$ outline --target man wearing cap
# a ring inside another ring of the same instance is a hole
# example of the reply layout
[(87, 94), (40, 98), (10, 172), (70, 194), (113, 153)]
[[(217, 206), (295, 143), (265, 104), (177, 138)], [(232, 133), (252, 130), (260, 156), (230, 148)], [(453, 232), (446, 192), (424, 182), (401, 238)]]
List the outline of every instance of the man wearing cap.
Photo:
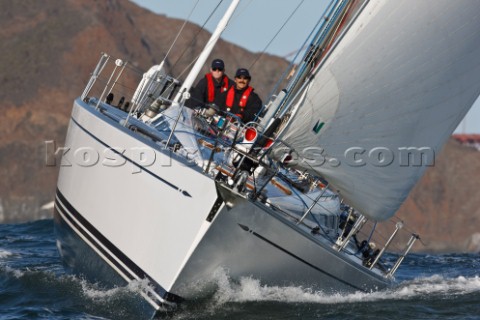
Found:
[(203, 77), (191, 91), (191, 98), (186, 102), (186, 106), (191, 108), (200, 107), (204, 107), (208, 103), (214, 103), (219, 105), (219, 97), (222, 92), (226, 92), (230, 86), (234, 84), (234, 82), (226, 76), (224, 61), (220, 59), (214, 59), (212, 62), (210, 72)]
[(258, 95), (255, 93), (253, 88), (249, 85), (251, 78), (248, 70), (244, 68), (239, 68), (236, 72), (234, 81), (236, 82), (226, 92), (222, 93), (222, 102), (221, 106), (223, 110), (234, 114), (240, 118), (245, 123), (255, 120), (256, 115), (258, 114), (262, 107), (262, 102)]

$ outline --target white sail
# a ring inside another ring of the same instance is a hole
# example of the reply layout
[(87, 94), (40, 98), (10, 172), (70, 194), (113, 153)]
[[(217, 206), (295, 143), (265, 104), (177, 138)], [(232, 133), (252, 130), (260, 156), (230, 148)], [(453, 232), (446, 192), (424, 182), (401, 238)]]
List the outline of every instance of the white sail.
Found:
[[(280, 138), (295, 148), (296, 154), (300, 155), (299, 166), (319, 172), (337, 189), (345, 200), (371, 219), (384, 220), (394, 214), (430, 163), (480, 94), (480, 1), (472, 0), (396, 0), (392, 1), (370, 0), (346, 33), (315, 73), (314, 78), (297, 104), (298, 110)], [(417, 157), (423, 152), (423, 164), (418, 166), (420, 158), (407, 160), (408, 153), (404, 148), (417, 148)], [(326, 161), (322, 163), (322, 156), (326, 156)]]

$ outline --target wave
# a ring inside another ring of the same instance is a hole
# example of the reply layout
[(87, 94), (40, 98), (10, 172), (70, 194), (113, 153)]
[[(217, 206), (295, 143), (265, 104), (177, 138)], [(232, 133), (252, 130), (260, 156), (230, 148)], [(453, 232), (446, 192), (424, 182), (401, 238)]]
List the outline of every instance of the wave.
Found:
[(237, 282), (231, 280), (226, 272), (217, 272), (216, 279), (217, 289), (212, 298), (215, 305), (221, 305), (231, 302), (241, 303), (254, 301), (259, 302), (308, 303), (325, 304), (341, 304), (345, 303), (370, 302), (390, 300), (408, 300), (420, 297), (444, 295), (467, 295), (471, 293), (480, 292), (480, 276), (468, 277), (460, 276), (453, 278), (449, 278), (438, 275), (401, 282), (398, 286), (385, 290), (366, 293), (362, 292), (357, 292), (348, 294), (342, 293), (333, 294), (329, 293), (325, 293), (298, 286), (284, 286), (286, 287), (261, 285), (260, 280), (249, 277), (243, 277)]
[[(89, 282), (80, 277), (69, 274), (59, 274), (53, 271), (27, 268), (21, 269), (0, 265), (0, 283), (3, 288), (0, 292), (0, 305), (9, 300), (9, 313), (24, 316), (24, 304), (28, 303), (30, 312), (28, 318), (37, 318), (47, 310), (78, 310), (72, 314), (72, 319), (85, 319), (85, 315), (89, 319), (133, 319), (147, 318), (152, 315), (152, 310), (141, 297), (141, 292), (149, 283), (145, 281), (134, 281), (127, 286), (112, 288), (105, 288), (97, 284)], [(100, 316), (106, 318), (97, 318), (92, 315)]]
[[(480, 292), (480, 276), (461, 276), (451, 277), (439, 275), (434, 275), (427, 277), (421, 277), (401, 282), (396, 286), (385, 290), (372, 292), (336, 293), (326, 293), (299, 286), (270, 286), (261, 284), (261, 280), (250, 277), (243, 277), (238, 280), (231, 279), (226, 270), (222, 269), (214, 274), (215, 288), (209, 297), (205, 297), (199, 300), (209, 299), (209, 304), (220, 306), (229, 303), (260, 302), (334, 304), (383, 301), (390, 300), (408, 300), (420, 297), (450, 295), (460, 296)], [(126, 286), (107, 289), (87, 281), (77, 276), (57, 273), (43, 269), (20, 269), (0, 265), (0, 272), (6, 278), (24, 280), (28, 283), (64, 289), (68, 287), (71, 294), (75, 297), (92, 302), (115, 300), (121, 297), (130, 296), (140, 296), (142, 291), (146, 289), (150, 284), (145, 280), (134, 281)], [(15, 253), (0, 248), (0, 258), (12, 257)], [(50, 265), (54, 270), (58, 267)]]
[(138, 295), (150, 285), (147, 280), (135, 280), (125, 286), (110, 288), (105, 288), (95, 283), (92, 283), (82, 278), (72, 274), (61, 274), (59, 275), (54, 272), (40, 269), (19, 269), (8, 266), (0, 266), (0, 273), (3, 277), (11, 280), (14, 279), (20, 280), (24, 283), (37, 287), (42, 284), (50, 288), (69, 288), (69, 293), (95, 301), (113, 299), (125, 294)]
[(340, 319), (409, 319), (428, 319), (432, 318), (443, 319), (449, 319), (448, 315), (457, 314), (475, 314), (478, 309), (477, 303), (480, 296), (480, 277), (476, 276), (470, 277), (461, 276), (450, 278), (438, 275), (414, 279), (402, 282), (398, 286), (385, 290), (367, 293), (362, 292), (333, 294), (322, 292), (299, 286), (272, 286), (262, 285), (260, 280), (250, 277), (244, 277), (236, 281), (231, 279), (226, 271), (222, 270), (215, 273), (216, 289), (210, 296), (192, 301), (186, 301), (185, 305), (180, 305), (173, 318), (167, 318), (176, 320), (191, 319), (267, 319), (290, 319), (294, 318), (311, 319), (328, 318), (333, 320)]
[(2, 249), (0, 249), (0, 259), (3, 259), (14, 256), (14, 253), (13, 252)]
[[(294, 318), (311, 319), (324, 318), (327, 314), (331, 320), (374, 318), (379, 314), (394, 319), (415, 318), (432, 318), (432, 312), (436, 312), (433, 318), (446, 319), (453, 315), (477, 315), (480, 296), (480, 260), (477, 254), (451, 254), (437, 255), (411, 254), (396, 274), (398, 284), (394, 287), (380, 292), (340, 294), (325, 293), (301, 286), (264, 286), (259, 279), (248, 277), (233, 280), (225, 270), (219, 270), (215, 275), (214, 287), (203, 296), (179, 305), (172, 315), (165, 315), (169, 319), (235, 319)], [(67, 313), (69, 319), (138, 319), (151, 317), (151, 308), (137, 305), (142, 300), (141, 293), (149, 284), (145, 281), (135, 281), (127, 286), (110, 289), (88, 282), (81, 277), (65, 274), (55, 243), (52, 220), (41, 220), (17, 225), (0, 225), (0, 302), (1, 310), (13, 318), (44, 318), (47, 311), (49, 319), (64, 319)], [(140, 314), (150, 315), (141, 318)], [(252, 318), (254, 313), (259, 315)]]

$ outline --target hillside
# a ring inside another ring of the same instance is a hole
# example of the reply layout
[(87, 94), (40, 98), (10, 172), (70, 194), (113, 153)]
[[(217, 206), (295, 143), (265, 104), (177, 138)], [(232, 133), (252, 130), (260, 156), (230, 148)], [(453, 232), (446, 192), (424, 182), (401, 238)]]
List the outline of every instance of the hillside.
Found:
[(429, 168), (426, 173), (410, 194), (408, 199), (399, 210), (398, 215), (403, 219), (421, 235), (426, 247), (418, 244), (416, 250), (426, 250), (450, 252), (457, 251), (480, 252), (480, 191), (478, 178), (480, 174), (480, 152), (475, 148), (462, 145), (454, 139), (450, 139), (436, 159), (434, 167)]
[[(183, 22), (147, 11), (126, 0), (5, 0), (0, 2), (0, 106), (2, 113), (0, 120), (0, 222), (17, 222), (51, 216), (49, 210), (38, 210), (42, 205), (53, 200), (58, 168), (45, 166), (45, 141), (55, 140), (57, 146), (62, 146), (73, 99), (81, 93), (102, 51), (126, 60), (143, 71), (163, 59)], [(437, 158), (436, 166), (429, 169), (399, 212), (411, 228), (420, 233), (426, 246), (417, 245), (416, 250), (459, 251), (480, 251), (480, 201), (478, 183), (473, 177), (480, 175), (480, 153), (474, 149), (463, 146), (451, 140)], [(167, 67), (172, 75), (179, 75), (199, 52), (210, 35), (196, 25), (188, 24), (166, 61)], [(250, 70), (253, 75), (252, 85), (264, 100), (287, 65), (287, 61), (277, 57), (265, 55)], [(232, 74), (237, 67), (249, 66), (259, 55), (221, 40), (211, 57), (223, 57), (227, 66), (227, 73)]]

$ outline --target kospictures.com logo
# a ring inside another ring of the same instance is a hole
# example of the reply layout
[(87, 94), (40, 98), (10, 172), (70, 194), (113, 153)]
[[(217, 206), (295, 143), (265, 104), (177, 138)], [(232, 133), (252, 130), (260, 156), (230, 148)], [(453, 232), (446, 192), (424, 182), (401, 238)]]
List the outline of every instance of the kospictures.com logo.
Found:
[(300, 153), (301, 157), (297, 152), (293, 152), (286, 148), (281, 148), (274, 150), (274, 158), (280, 159), (284, 159), (285, 155), (289, 155), (288, 164), (294, 166), (298, 164), (305, 166), (316, 167), (326, 166), (333, 167), (338, 167), (342, 165), (346, 165), (352, 167), (361, 167), (365, 166), (384, 167), (392, 166), (409, 167), (433, 166), (435, 162), (435, 152), (433, 148), (429, 147), (399, 147), (394, 149), (385, 147), (374, 147), (369, 149), (362, 147), (349, 147), (338, 155), (333, 156), (328, 154), (323, 148), (317, 147), (307, 147)]
[[(435, 151), (429, 147), (401, 147), (394, 149), (383, 147), (366, 148), (360, 147), (349, 147), (339, 156), (331, 156), (321, 147), (307, 147), (300, 154), (287, 148), (277, 148), (272, 151), (272, 156), (290, 166), (298, 165), (312, 167), (319, 167), (323, 166), (336, 167), (342, 166), (359, 167), (367, 166), (380, 167), (396, 166), (405, 167), (433, 166), (435, 162)], [(62, 147), (57, 148), (54, 141), (45, 141), (45, 149), (46, 153), (45, 162), (46, 166), (53, 166), (70, 167), (74, 165), (85, 167), (90, 167), (98, 165), (109, 167), (119, 167), (131, 164), (134, 172), (141, 172), (140, 167), (148, 167), (155, 164), (164, 167), (172, 166), (172, 151), (166, 148), (164, 153), (148, 147), (135, 147), (126, 149), (119, 147), (106, 148), (99, 150), (89, 147), (80, 147), (76, 148)], [(185, 165), (196, 165), (193, 162)], [(195, 154), (194, 149), (191, 154)]]

